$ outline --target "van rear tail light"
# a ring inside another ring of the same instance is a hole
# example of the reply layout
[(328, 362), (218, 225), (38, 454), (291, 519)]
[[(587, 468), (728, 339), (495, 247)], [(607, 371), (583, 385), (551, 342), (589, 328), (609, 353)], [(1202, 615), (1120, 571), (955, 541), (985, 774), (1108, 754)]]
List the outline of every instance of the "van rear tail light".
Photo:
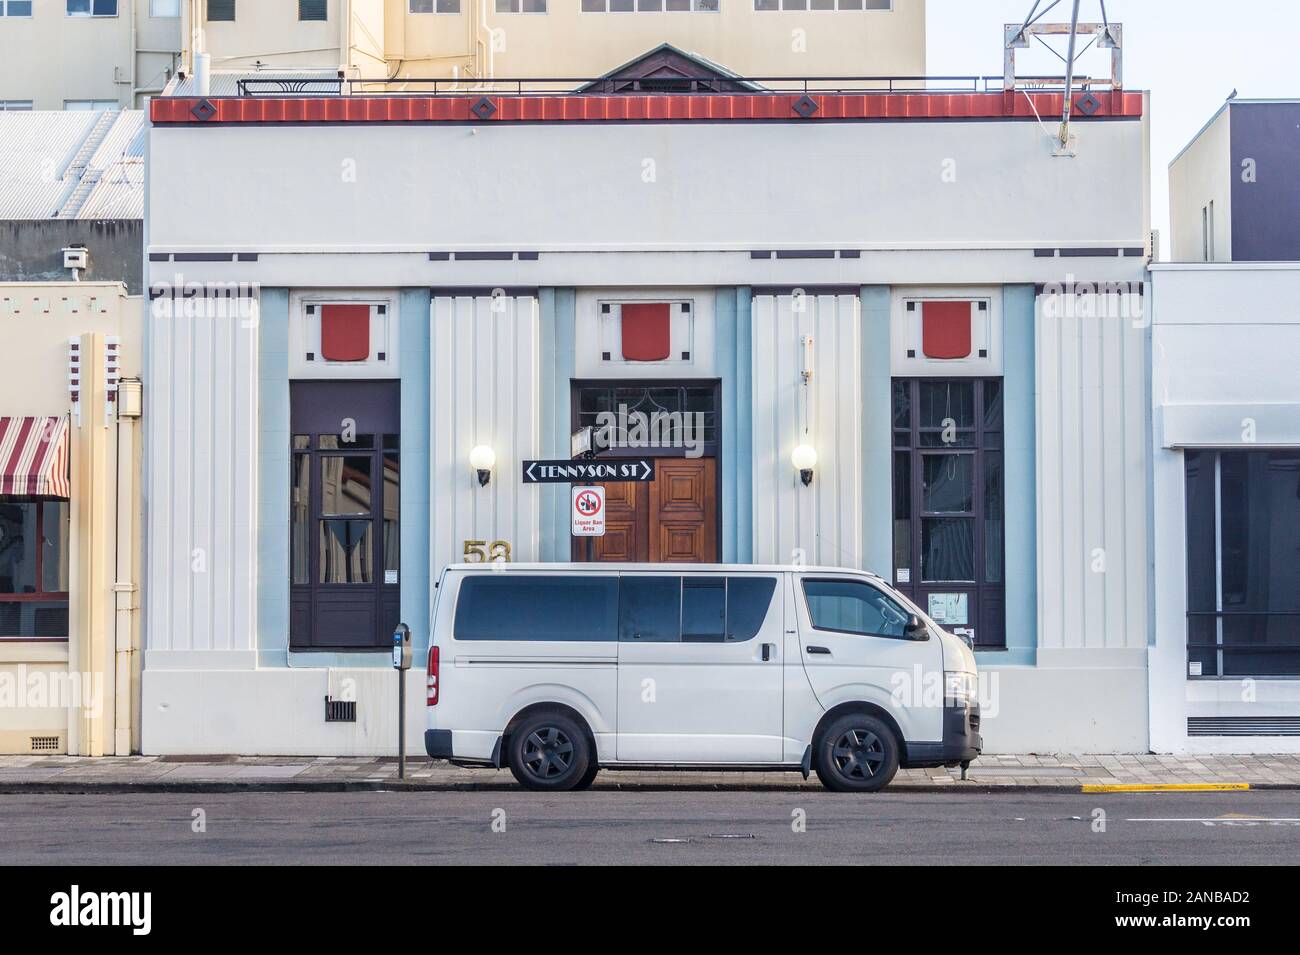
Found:
[(440, 652), (438, 646), (431, 646), (428, 655), (426, 691), (426, 706), (433, 706), (437, 704), (439, 692), (439, 672)]

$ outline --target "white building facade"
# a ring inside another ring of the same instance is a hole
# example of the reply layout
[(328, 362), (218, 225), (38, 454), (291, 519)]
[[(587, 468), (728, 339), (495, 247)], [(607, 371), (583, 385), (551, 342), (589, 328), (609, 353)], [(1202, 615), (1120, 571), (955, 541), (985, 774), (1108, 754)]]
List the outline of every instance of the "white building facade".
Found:
[(1300, 102), (1230, 100), (1169, 167), (1175, 262), (1152, 266), (1152, 308), (1154, 637), (1150, 664), (1151, 747), (1158, 752), (1300, 752), (1300, 385), (1293, 363), (1300, 350), (1300, 315), (1294, 305), (1300, 286), (1300, 181), (1293, 158), (1300, 141)]
[[(974, 644), (987, 681), (983, 735), (991, 752), (1147, 751), (1150, 399), (1144, 308), (1148, 226), (1148, 121), (1144, 94), (1104, 92), (1075, 117), (1075, 156), (1059, 157), (1033, 114), (1061, 113), (1061, 95), (826, 93), (806, 96), (757, 91), (729, 94), (155, 99), (150, 142), (147, 494), (148, 572), (142, 744), (146, 753), (370, 754), (396, 750), (396, 684), (386, 650), (396, 621), (411, 625), (420, 658), (440, 568), (459, 559), (792, 562), (867, 567), (885, 576)], [(620, 412), (675, 414), (695, 428), (684, 440), (649, 447), (626, 429), (600, 457), (653, 456), (653, 482), (608, 484), (608, 533), (589, 549), (569, 537), (569, 486), (526, 483), (525, 461), (570, 458), (572, 433)], [(409, 674), (408, 747), (418, 751), (423, 673)], [(816, 451), (812, 468), (791, 464), (797, 447)]]

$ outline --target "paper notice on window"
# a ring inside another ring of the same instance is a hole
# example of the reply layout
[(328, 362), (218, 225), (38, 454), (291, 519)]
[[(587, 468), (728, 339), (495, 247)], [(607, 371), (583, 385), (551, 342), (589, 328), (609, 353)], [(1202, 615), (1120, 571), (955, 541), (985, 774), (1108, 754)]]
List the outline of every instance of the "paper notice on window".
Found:
[(896, 571), (896, 582), (905, 584), (910, 583), (910, 568), (898, 568)]
[(398, 584), (398, 571), (394, 570), (385, 570), (385, 577), (384, 581), (386, 585), (394, 585)]
[(964, 625), (968, 624), (968, 610), (967, 593), (933, 593), (928, 596), (928, 614), (937, 624)]

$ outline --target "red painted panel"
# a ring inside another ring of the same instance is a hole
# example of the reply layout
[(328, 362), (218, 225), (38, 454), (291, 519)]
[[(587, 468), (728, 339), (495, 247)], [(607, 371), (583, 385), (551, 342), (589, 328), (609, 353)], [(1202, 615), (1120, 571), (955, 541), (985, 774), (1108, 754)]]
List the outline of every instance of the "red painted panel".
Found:
[(972, 303), (967, 301), (954, 302), (925, 302), (922, 306), (922, 349), (925, 357), (939, 359), (960, 359), (970, 356), (972, 343), (971, 324)]
[[(200, 97), (155, 97), (150, 100), (151, 121), (157, 124), (195, 124), (307, 122), (507, 122), (518, 121), (571, 122), (624, 120), (635, 121), (705, 121), (767, 119), (806, 122), (847, 119), (959, 119), (1004, 118), (1029, 119), (1062, 113), (1063, 99), (1061, 93), (1001, 93), (810, 93), (819, 108), (809, 119), (801, 119), (792, 108), (801, 96), (793, 94), (560, 95), (489, 96), (497, 110), (488, 120), (479, 120), (471, 110), (479, 96), (357, 96), (317, 99), (296, 97), (208, 97), (216, 113), (202, 121), (191, 113)], [(1143, 110), (1143, 94), (1118, 91), (1097, 94), (1101, 104), (1094, 117), (1141, 117)], [(1076, 109), (1080, 122), (1089, 119)]]
[(370, 354), (370, 306), (365, 304), (335, 304), (321, 306), (321, 354), (323, 359), (331, 361), (362, 361), (368, 359)]
[(640, 303), (621, 305), (622, 356), (627, 361), (661, 361), (667, 359), (671, 352), (671, 328), (670, 307), (669, 303)]

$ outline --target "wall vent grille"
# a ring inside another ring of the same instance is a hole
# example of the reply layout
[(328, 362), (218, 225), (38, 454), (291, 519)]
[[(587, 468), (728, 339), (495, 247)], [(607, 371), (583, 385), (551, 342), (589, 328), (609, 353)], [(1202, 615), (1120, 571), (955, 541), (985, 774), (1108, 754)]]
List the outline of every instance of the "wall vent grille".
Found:
[(57, 752), (60, 748), (60, 737), (56, 736), (34, 736), (30, 738), (31, 751), (35, 753), (42, 752)]
[(1300, 736), (1300, 717), (1280, 716), (1262, 716), (1260, 717), (1192, 717), (1187, 720), (1187, 732), (1189, 737), (1210, 736)]
[(325, 700), (325, 722), (356, 722), (357, 701), (334, 700), (326, 695)]

